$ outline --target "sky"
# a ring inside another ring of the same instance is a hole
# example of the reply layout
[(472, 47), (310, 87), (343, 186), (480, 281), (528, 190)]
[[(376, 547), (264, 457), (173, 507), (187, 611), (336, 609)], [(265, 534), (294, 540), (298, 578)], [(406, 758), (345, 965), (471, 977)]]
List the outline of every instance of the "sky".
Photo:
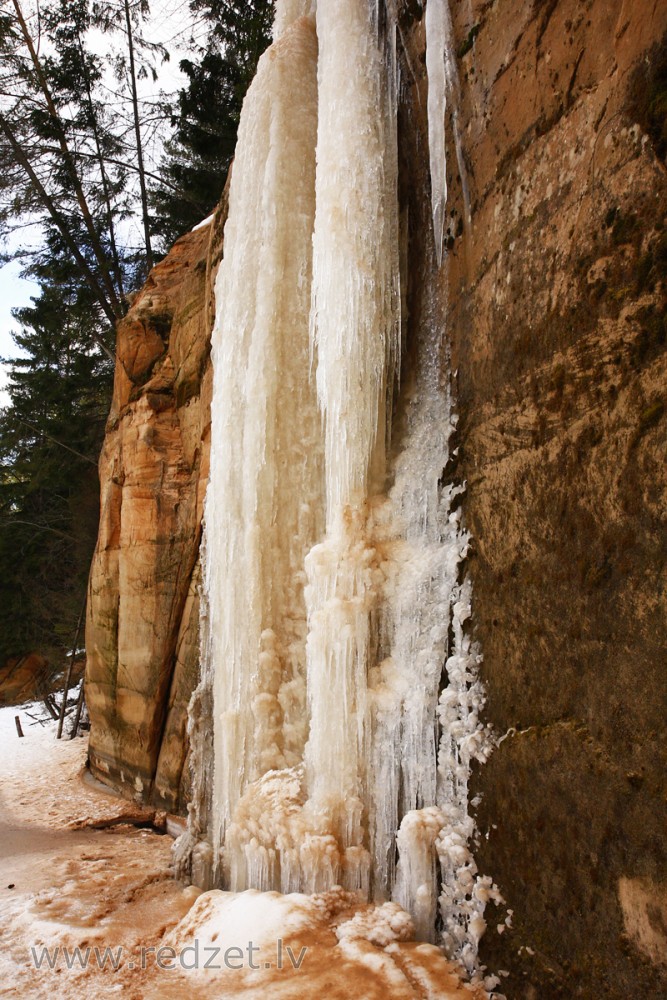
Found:
[[(24, 280), (20, 278), (21, 265), (17, 262), (11, 262), (0, 268), (0, 358), (12, 358), (18, 353), (11, 336), (12, 329), (16, 329), (17, 325), (11, 314), (12, 309), (30, 304), (30, 296), (38, 293), (38, 286), (33, 282)], [(0, 407), (8, 405), (9, 401), (5, 389), (7, 378), (5, 366), (0, 363)]]
[[(176, 90), (185, 79), (178, 69), (178, 62), (193, 49), (190, 37), (193, 33), (200, 43), (204, 41), (205, 25), (192, 21), (188, 0), (152, 0), (151, 38), (166, 45), (171, 53), (171, 61), (162, 67), (155, 89)], [(18, 354), (10, 333), (18, 327), (11, 314), (12, 309), (30, 304), (30, 298), (38, 293), (39, 289), (36, 283), (20, 278), (21, 265), (15, 261), (0, 267), (0, 358), (11, 358)], [(0, 407), (7, 405), (9, 401), (5, 389), (7, 378), (5, 366), (0, 363)], [(104, 40), (95, 39), (91, 42), (97, 51), (103, 50)], [(24, 0), (22, 6), (27, 10), (30, 6), (30, 0)], [(21, 245), (14, 240), (14, 245)]]
[(39, 287), (33, 282), (20, 278), (21, 265), (17, 262), (11, 262), (0, 268), (0, 358), (10, 357), (15, 353), (16, 349), (11, 338), (10, 331), (17, 326), (16, 322), (12, 317), (11, 312), (12, 308), (21, 307), (30, 304), (30, 296), (37, 293)]

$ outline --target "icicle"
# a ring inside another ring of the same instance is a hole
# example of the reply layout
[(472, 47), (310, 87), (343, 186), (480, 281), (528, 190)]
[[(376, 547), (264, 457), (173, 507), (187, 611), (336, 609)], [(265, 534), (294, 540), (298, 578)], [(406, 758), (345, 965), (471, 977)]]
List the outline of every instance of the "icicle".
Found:
[(445, 121), (447, 93), (446, 50), (448, 6), (446, 0), (428, 0), (425, 13), (426, 45), (426, 62), (428, 81), (428, 124), (432, 211), (437, 264), (441, 266), (443, 250), (445, 217), (447, 197)]
[(448, 0), (427, 0), (425, 16), (426, 40), (426, 62), (428, 82), (428, 98), (427, 105), (433, 227), (437, 262), (440, 267), (443, 257), (448, 187), (446, 172), (446, 136), (445, 125), (448, 97), (452, 103), (452, 128), (459, 172), (461, 179), (466, 226), (470, 224), (470, 201), (467, 178), (458, 124), (459, 79), (453, 42), (451, 15)]

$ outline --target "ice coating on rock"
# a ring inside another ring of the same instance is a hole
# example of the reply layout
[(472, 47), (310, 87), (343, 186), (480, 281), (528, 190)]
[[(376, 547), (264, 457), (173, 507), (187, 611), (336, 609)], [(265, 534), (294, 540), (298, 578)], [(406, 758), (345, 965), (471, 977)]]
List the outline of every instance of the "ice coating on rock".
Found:
[[(188, 833), (178, 846), (178, 867), (202, 886), (321, 893), (339, 886), (379, 903), (378, 927), (404, 906), (422, 940), (435, 940), (436, 914), (445, 919), (445, 945), (468, 971), (474, 970), (484, 903), (496, 891), (477, 875), (469, 846), (475, 825), (468, 814), (469, 763), (488, 754), (491, 737), (478, 718), (484, 696), (477, 677), (478, 651), (469, 638), (470, 586), (459, 575), (469, 542), (456, 501), (462, 490), (446, 473), (455, 426), (441, 301), (427, 301), (411, 337), (411, 364), (403, 376), (397, 425), (391, 432), (401, 343), (399, 257), (407, 269), (406, 225), (400, 226), (397, 200), (396, 27), (389, 7), (360, 0), (319, 0), (314, 18), (307, 2), (278, 3), (274, 44), (262, 58), (244, 105), (231, 184), (224, 256), (217, 279), (211, 464), (203, 547), (202, 679), (192, 702), (190, 729), (196, 773)], [(363, 938), (352, 923), (342, 940), (353, 950)]]

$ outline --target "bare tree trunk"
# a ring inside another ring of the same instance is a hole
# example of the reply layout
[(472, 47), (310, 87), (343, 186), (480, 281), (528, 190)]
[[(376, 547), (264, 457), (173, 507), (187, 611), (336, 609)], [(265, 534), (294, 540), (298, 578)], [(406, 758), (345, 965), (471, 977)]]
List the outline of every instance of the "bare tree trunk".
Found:
[(58, 720), (58, 713), (54, 704), (53, 697), (50, 693), (46, 693), (43, 698), (43, 703), (52, 719), (55, 721)]
[(86, 605), (86, 597), (84, 600), (77, 623), (76, 630), (65, 681), (57, 731), (57, 739), (61, 738), (66, 709), (66, 705), (73, 667)]
[(87, 100), (101, 177), (109, 233), (109, 237), (114, 269), (119, 293), (122, 299), (124, 292), (123, 276), (116, 242), (112, 208), (106, 169), (100, 141), (97, 118), (95, 113), (85, 52), (80, 36), (78, 36), (79, 49), (81, 57), (83, 73), (85, 82)]
[(151, 244), (145, 171), (144, 172), (143, 153), (139, 114), (134, 55), (134, 46), (129, 4), (129, 0), (124, 0), (124, 4), (128, 44), (134, 123), (140, 186), (145, 243), (146, 260), (149, 271), (153, 266), (153, 257)]
[(77, 735), (84, 701), (84, 684), (82, 680), (78, 701), (77, 704), (75, 717), (70, 735), (70, 739), (72, 739)]
[[(37, 195), (76, 261), (86, 282), (93, 292), (97, 301), (110, 322), (114, 325), (118, 317), (115, 313), (107, 297), (76, 243), (63, 216), (40, 181), (25, 152), (6, 119), (0, 111), (0, 128), (8, 140), (16, 160), (28, 177)], [(99, 347), (115, 362), (114, 355), (101, 339), (96, 338)]]

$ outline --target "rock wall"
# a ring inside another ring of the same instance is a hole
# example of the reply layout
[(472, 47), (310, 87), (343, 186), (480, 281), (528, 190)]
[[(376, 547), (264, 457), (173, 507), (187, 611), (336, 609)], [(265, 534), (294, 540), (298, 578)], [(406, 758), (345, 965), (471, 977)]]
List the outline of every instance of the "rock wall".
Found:
[[(649, 120), (660, 100), (641, 77), (657, 61), (654, 47), (667, 33), (667, 5), (651, 0), (473, 0), (452, 4), (460, 80), (459, 125), (472, 209), (467, 221), (455, 149), (448, 149), (450, 200), (447, 264), (435, 268), (430, 220), (423, 7), (417, 0), (400, 3), (399, 53), (402, 81), (399, 121), (400, 197), (407, 234), (405, 367), (410, 366), (410, 331), (432, 318), (432, 304), (446, 293), (450, 311), (438, 319), (451, 340), (460, 412), (458, 465), (445, 473), (468, 481), (463, 508), (475, 542), (468, 568), (474, 581), (475, 629), (483, 649), (489, 718), (502, 740), (490, 762), (474, 779), (480, 796), (478, 863), (497, 880), (514, 914), (512, 928), (498, 934), (492, 917), (482, 950), (489, 967), (511, 972), (504, 988), (510, 998), (661, 996), (667, 991), (665, 736), (665, 577), (666, 449), (665, 294), (667, 283), (667, 170)], [(92, 573), (87, 642), (92, 767), (97, 776), (136, 796), (182, 811), (187, 797), (185, 708), (197, 674), (197, 557), (207, 464), (211, 279), (220, 249), (223, 206), (214, 226), (186, 236), (154, 272), (119, 330), (116, 388), (102, 460), (102, 525)]]
[(460, 459), (457, 474), (469, 484), (464, 507), (475, 545), (469, 565), (474, 585), (477, 636), (483, 649), (489, 718), (498, 734), (508, 734), (474, 784), (483, 797), (477, 818), (483, 835), (476, 859), (498, 882), (514, 914), (513, 929), (498, 935), (492, 920), (482, 950), (489, 967), (512, 970), (504, 988), (510, 998), (667, 996), (667, 925), (664, 919), (667, 882), (665, 772), (667, 707), (664, 662), (666, 640), (667, 388), (665, 295), (667, 291), (667, 170), (637, 118), (642, 111), (637, 69), (667, 30), (667, 4), (615, 0), (454, 4), (461, 81), (460, 119), (472, 209), (472, 229), (456, 226), (463, 213), (461, 194), (454, 203), (453, 240), (449, 261), (449, 327), (458, 374)]
[(181, 812), (187, 802), (187, 705), (198, 674), (198, 556), (203, 502), (208, 471), (211, 382), (209, 344), (213, 310), (212, 284), (220, 252), (225, 209), (224, 201), (212, 222), (180, 239), (165, 260), (155, 267), (118, 330), (114, 393), (100, 465), (101, 493), (101, 525), (90, 577), (86, 642), (87, 654), (86, 697), (91, 719), (90, 762), (92, 773), (124, 794)]

